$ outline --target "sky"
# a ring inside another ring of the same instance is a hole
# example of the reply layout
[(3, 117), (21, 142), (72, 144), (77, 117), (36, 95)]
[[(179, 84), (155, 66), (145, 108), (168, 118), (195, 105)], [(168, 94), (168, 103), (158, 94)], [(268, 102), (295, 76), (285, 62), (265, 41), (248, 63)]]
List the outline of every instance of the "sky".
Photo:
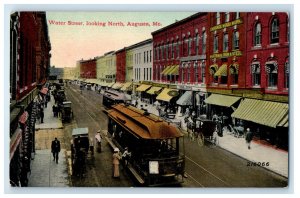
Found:
[[(175, 20), (180, 20), (194, 14), (196, 12), (47, 12), (47, 18), (49, 34), (51, 45), (51, 66), (60, 67), (75, 67), (78, 60), (84, 59), (84, 60), (100, 56), (109, 51), (116, 51), (120, 49), (142, 41), (147, 39), (152, 38), (151, 32), (157, 30), (175, 22)], [(133, 23), (149, 23), (150, 26), (127, 26), (128, 22)], [(78, 22), (77, 25), (72, 25), (68, 22)], [(161, 25), (153, 25), (153, 22), (157, 22)], [(88, 25), (97, 23), (99, 25)], [(109, 22), (115, 23), (110, 25)], [(121, 26), (122, 22), (124, 26)]]

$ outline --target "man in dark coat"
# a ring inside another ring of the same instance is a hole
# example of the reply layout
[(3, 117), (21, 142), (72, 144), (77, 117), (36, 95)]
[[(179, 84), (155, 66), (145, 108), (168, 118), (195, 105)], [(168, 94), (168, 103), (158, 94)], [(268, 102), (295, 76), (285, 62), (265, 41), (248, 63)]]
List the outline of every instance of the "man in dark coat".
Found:
[(55, 160), (57, 164), (58, 162), (58, 157), (60, 150), (60, 142), (55, 136), (55, 140), (52, 141), (51, 147), (51, 151), (53, 155), (53, 161)]
[(248, 146), (248, 149), (251, 149), (250, 144), (253, 138), (253, 134), (250, 130), (250, 128), (247, 128), (245, 139)]

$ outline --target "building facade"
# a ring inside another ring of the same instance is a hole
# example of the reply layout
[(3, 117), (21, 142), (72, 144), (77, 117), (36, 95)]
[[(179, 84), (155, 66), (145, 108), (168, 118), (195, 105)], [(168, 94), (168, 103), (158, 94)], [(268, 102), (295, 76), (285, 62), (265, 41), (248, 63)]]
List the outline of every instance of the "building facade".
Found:
[(89, 79), (96, 78), (96, 58), (92, 58), (94, 59), (85, 60), (81, 60), (80, 63), (80, 77), (83, 78)]
[(125, 82), (126, 76), (126, 49), (125, 47), (117, 51), (116, 52), (116, 82), (121, 82), (121, 83)]
[(126, 47), (126, 67), (125, 76), (126, 74), (125, 81), (128, 82), (132, 82), (133, 78), (133, 50), (128, 47)]
[(16, 12), (11, 14), (10, 21), (10, 45), (11, 49), (10, 54), (10, 137), (10, 182), (11, 186), (28, 186), (28, 175), (30, 171), (30, 162), (35, 151), (35, 124), (37, 104), (38, 101), (42, 96), (39, 91), (43, 88), (49, 74), (50, 69), (51, 45), (49, 39), (45, 12)]

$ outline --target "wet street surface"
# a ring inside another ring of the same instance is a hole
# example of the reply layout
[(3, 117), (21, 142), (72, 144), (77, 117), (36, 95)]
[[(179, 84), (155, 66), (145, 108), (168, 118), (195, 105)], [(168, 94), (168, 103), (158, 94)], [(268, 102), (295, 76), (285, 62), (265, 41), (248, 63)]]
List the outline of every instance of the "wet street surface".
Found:
[[(207, 143), (203, 146), (199, 146), (195, 141), (191, 141), (185, 136), (185, 146), (184, 150), (186, 157), (186, 164), (185, 168), (187, 177), (179, 187), (287, 187), (287, 178), (278, 175), (262, 167), (254, 166), (247, 166), (247, 161), (219, 147), (213, 146)], [(94, 138), (96, 132), (100, 129), (103, 131), (107, 130), (107, 115), (103, 112), (104, 108), (102, 105), (102, 95), (90, 90), (83, 90), (81, 94), (78, 85), (69, 85), (65, 87), (67, 100), (71, 101), (74, 114), (74, 119), (69, 123), (64, 123), (64, 137), (66, 144), (66, 149), (70, 150), (68, 144), (70, 141), (73, 128), (89, 127), (89, 138)], [(105, 139), (102, 140), (102, 153), (95, 152), (94, 158), (89, 155), (87, 161), (87, 170), (84, 177), (71, 176), (71, 186), (80, 187), (127, 187), (138, 186), (129, 173), (120, 166), (120, 173), (121, 175), (119, 179), (112, 178), (112, 149)]]

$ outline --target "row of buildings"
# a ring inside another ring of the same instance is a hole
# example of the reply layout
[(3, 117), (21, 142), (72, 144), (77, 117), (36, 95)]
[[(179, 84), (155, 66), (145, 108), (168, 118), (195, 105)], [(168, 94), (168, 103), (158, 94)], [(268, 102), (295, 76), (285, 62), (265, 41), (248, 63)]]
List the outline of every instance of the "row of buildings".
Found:
[(45, 12), (16, 12), (11, 14), (10, 19), (10, 131), (9, 135), (10, 139), (10, 151), (9, 155), (10, 165), (10, 184), (13, 186), (27, 186), (28, 181), (27, 176), (30, 171), (30, 160), (34, 157), (33, 153), (35, 152), (35, 126), (37, 105), (43, 97), (43, 93), (41, 91), (46, 83), (49, 72), (51, 53), (50, 55), (51, 46), (48, 34), (48, 29)]
[(214, 114), (227, 116), (229, 124), (250, 127), (255, 133), (255, 137), (287, 149), (288, 141), (288, 106), (289, 84), (289, 14), (280, 12), (213, 12), (209, 13), (201, 12), (169, 25), (151, 33), (152, 38), (115, 51), (108, 52), (101, 56), (86, 60), (77, 61), (74, 78), (96, 84), (102, 87), (110, 87), (124, 91), (131, 91), (151, 103), (157, 100), (171, 107), (180, 107), (182, 112), (188, 106), (196, 111), (197, 116), (205, 115), (210, 119)]

